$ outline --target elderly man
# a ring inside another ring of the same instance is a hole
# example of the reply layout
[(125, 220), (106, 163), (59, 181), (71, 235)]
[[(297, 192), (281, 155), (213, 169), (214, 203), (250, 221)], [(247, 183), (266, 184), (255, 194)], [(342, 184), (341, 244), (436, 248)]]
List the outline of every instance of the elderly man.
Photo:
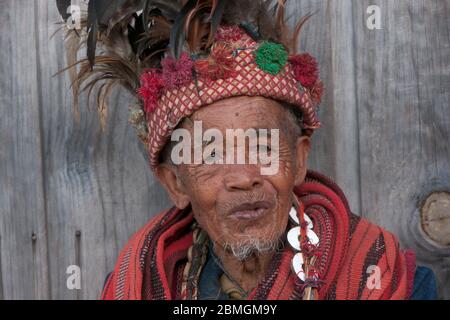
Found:
[[(284, 23), (284, 0), (270, 10), (268, 1), (234, 1), (227, 7), (224, 1), (188, 1), (182, 6), (178, 1), (156, 2), (140, 11), (141, 1), (132, 2), (131, 9), (112, 4), (120, 15), (109, 14), (108, 33), (95, 34), (101, 27), (100, 19), (91, 26), (88, 41), (88, 54), (92, 52), (94, 38), (102, 39), (109, 55), (85, 60), (77, 79), (83, 81), (97, 72), (97, 80), (116, 79), (138, 93), (142, 103), (131, 110), (131, 120), (148, 147), (152, 169), (174, 203), (174, 207), (159, 214), (133, 236), (120, 254), (115, 269), (106, 279), (102, 299), (400, 299), (435, 297), (434, 279), (428, 269), (416, 268), (414, 253), (401, 251), (397, 240), (392, 234), (351, 213), (343, 192), (329, 178), (306, 169), (312, 133), (321, 126), (315, 114), (323, 92), (315, 59), (307, 53), (297, 54), (297, 36), (306, 18), (301, 19), (292, 34)], [(131, 70), (138, 70), (148, 66), (140, 75), (140, 88), (127, 81)], [(119, 48), (117, 39), (123, 36), (123, 25), (116, 21), (126, 21), (126, 35), (131, 48)], [(131, 49), (131, 57), (123, 63), (124, 53)], [(100, 9), (89, 3), (90, 12)], [(142, 37), (133, 43), (135, 34)], [(90, 70), (85, 66), (89, 63), (95, 67)], [(134, 61), (139, 67), (129, 67)]]

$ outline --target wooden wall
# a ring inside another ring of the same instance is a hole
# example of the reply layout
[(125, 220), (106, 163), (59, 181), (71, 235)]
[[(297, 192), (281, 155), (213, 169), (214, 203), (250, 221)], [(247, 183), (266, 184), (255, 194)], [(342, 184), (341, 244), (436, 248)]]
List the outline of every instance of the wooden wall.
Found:
[[(67, 76), (51, 77), (66, 65), (61, 33), (51, 37), (57, 28), (58, 15), (53, 0), (3, 0), (0, 20), (0, 299), (94, 299), (98, 297), (106, 274), (111, 270), (120, 249), (131, 235), (151, 217), (169, 204), (168, 197), (149, 172), (145, 153), (127, 120), (127, 107), (131, 98), (119, 90), (111, 100), (106, 131), (101, 131), (96, 113), (82, 108), (80, 123), (74, 122), (71, 109), (72, 99)], [(450, 19), (450, 0), (339, 0), (317, 1), (291, 0), (288, 11), (294, 19), (310, 11), (319, 10), (304, 29), (301, 48), (318, 57), (327, 91), (320, 113), (324, 126), (314, 138), (314, 149), (309, 166), (336, 179), (348, 195), (353, 211), (397, 234), (403, 246), (415, 249), (420, 263), (431, 267), (437, 275), (441, 297), (450, 299), (450, 247), (435, 244), (421, 231), (419, 205), (431, 191), (450, 191)], [(367, 7), (375, 4), (381, 8), (382, 30), (370, 30), (366, 27)], [(81, 290), (68, 290), (66, 268), (70, 265), (80, 265), (82, 272)], [(84, 96), (79, 104), (87, 104)]]

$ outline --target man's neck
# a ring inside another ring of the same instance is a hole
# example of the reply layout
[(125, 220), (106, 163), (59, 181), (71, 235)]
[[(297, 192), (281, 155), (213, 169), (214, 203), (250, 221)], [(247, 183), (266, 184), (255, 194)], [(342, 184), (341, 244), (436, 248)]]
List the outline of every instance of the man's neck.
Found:
[(219, 244), (213, 247), (215, 253), (220, 260), (225, 271), (240, 285), (242, 289), (248, 292), (257, 286), (262, 280), (266, 274), (275, 253), (271, 251), (263, 253), (257, 253), (253, 254), (243, 261), (238, 260), (232, 253), (224, 249)]

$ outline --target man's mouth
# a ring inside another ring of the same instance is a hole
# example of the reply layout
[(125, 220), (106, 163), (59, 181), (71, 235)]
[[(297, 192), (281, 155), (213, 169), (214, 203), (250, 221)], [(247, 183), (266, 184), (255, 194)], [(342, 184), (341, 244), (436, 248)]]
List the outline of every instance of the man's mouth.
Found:
[(241, 220), (248, 220), (257, 219), (265, 215), (269, 210), (271, 206), (271, 203), (266, 201), (258, 201), (256, 202), (252, 202), (244, 203), (233, 208), (230, 212), (228, 216), (234, 219)]

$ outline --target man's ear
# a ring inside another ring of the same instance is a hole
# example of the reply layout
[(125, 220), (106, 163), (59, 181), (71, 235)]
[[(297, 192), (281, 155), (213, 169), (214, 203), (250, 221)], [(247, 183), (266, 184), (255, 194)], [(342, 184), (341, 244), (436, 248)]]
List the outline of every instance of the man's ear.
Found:
[(307, 161), (311, 146), (311, 140), (309, 136), (303, 135), (298, 138), (296, 144), (296, 167), (297, 169), (295, 175), (295, 186), (300, 185), (304, 180), (306, 176), (307, 170)]
[(164, 187), (177, 208), (182, 209), (186, 208), (190, 202), (188, 195), (185, 193), (185, 189), (177, 173), (177, 168), (173, 166), (164, 163), (159, 165), (156, 169), (155, 174), (159, 181)]

